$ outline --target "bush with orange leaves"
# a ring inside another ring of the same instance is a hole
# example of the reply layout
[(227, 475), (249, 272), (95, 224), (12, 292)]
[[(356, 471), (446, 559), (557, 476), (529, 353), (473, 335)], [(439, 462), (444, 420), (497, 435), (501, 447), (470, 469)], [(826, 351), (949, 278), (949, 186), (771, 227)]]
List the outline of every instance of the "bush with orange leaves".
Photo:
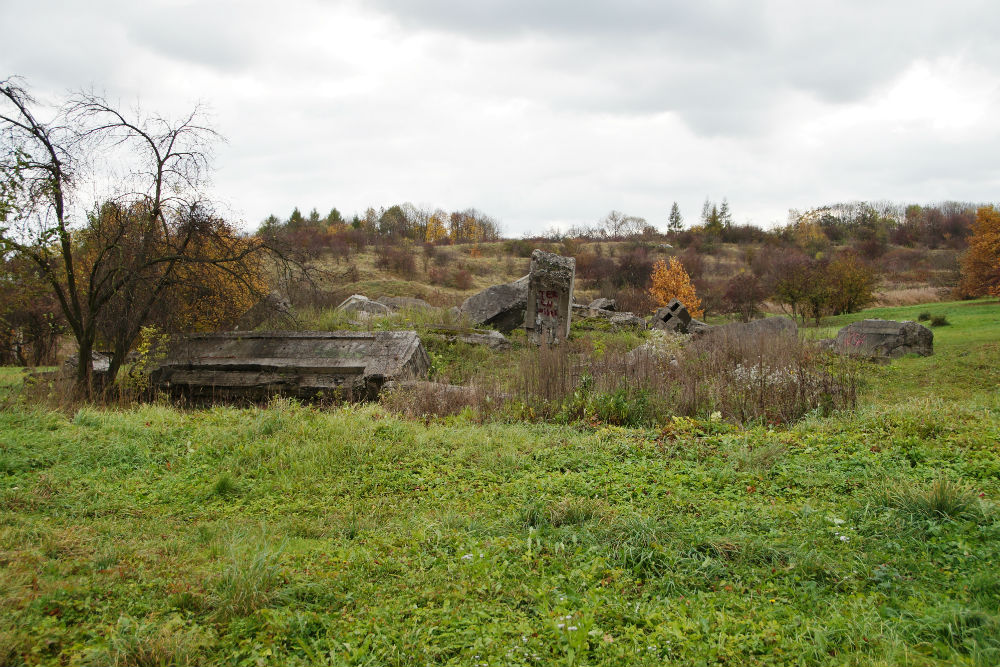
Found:
[(969, 247), (962, 259), (962, 277), (959, 290), (963, 296), (972, 297), (989, 295), (1000, 296), (1000, 212), (992, 206), (985, 206), (978, 209), (972, 228), (972, 236), (968, 239)]
[(661, 307), (665, 305), (674, 297), (684, 304), (691, 316), (697, 319), (704, 318), (704, 311), (688, 274), (679, 260), (671, 256), (668, 263), (661, 259), (655, 263), (651, 276), (651, 285), (649, 293)]

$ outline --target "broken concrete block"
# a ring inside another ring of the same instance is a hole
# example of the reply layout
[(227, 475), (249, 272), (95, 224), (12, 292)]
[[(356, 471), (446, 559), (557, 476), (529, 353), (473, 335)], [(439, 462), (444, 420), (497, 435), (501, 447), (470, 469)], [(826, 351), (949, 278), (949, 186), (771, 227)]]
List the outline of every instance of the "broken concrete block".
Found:
[(528, 275), (516, 281), (506, 284), (492, 286), (466, 299), (459, 310), (476, 326), (492, 326), (504, 333), (509, 333), (523, 324), (528, 294)]
[(374, 399), (385, 381), (426, 377), (431, 361), (414, 331), (374, 332), (230, 332), (188, 335), (172, 338), (166, 357), (151, 374), (153, 386), (174, 395), (203, 400), (260, 400), (275, 394), (287, 395), (305, 399), (336, 397), (355, 399)]
[(651, 328), (682, 333), (687, 333), (687, 328), (692, 319), (687, 309), (682, 302), (676, 299), (672, 299), (667, 305), (657, 310), (651, 319), (650, 324)]
[(930, 329), (912, 321), (896, 321), (877, 319), (868, 319), (845, 326), (838, 333), (833, 345), (834, 351), (845, 355), (886, 359), (900, 357), (910, 353), (922, 356), (933, 355), (933, 333)]

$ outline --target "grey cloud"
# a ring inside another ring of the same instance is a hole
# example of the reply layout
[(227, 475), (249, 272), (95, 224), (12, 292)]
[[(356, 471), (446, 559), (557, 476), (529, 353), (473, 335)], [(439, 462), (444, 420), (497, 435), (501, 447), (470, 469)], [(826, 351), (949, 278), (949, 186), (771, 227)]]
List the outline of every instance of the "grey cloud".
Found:
[[(512, 50), (527, 38), (548, 45), (536, 63), (536, 76), (553, 84), (549, 89), (536, 91), (537, 98), (553, 105), (625, 113), (679, 112), (694, 129), (709, 134), (739, 134), (762, 129), (775, 111), (774, 102), (785, 91), (799, 90), (829, 103), (849, 103), (866, 97), (899, 74), (915, 60), (960, 53), (992, 68), (1000, 66), (1000, 56), (993, 37), (998, 27), (996, 13), (986, 1), (972, 0), (948, 4), (902, 2), (880, 3), (723, 2), (571, 1), (548, 2), (489, 0), (467, 2), (444, 0), (377, 0), (373, 5), (397, 19), (402, 25), (480, 39), (508, 41)], [(579, 94), (560, 85), (560, 76), (586, 80)]]

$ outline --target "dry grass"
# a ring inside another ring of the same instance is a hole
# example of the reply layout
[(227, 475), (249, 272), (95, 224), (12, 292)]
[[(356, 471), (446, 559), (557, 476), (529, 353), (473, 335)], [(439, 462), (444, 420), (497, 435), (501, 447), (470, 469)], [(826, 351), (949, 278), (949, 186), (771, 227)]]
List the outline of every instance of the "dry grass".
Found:
[(852, 363), (830, 357), (791, 334), (718, 334), (691, 342), (687, 337), (657, 334), (637, 350), (610, 342), (597, 349), (587, 340), (572, 341), (553, 347), (529, 347), (514, 353), (508, 368), (498, 374), (495, 368), (474, 383), (477, 387), (455, 388), (426, 382), (402, 387), (382, 400), (390, 409), (412, 417), (444, 416), (471, 410), (481, 418), (521, 418), (531, 420), (572, 421), (581, 420), (626, 425), (660, 424), (675, 415), (709, 417), (713, 415), (737, 423), (760, 421), (777, 424), (791, 422), (811, 411), (854, 407), (858, 376)]
[(945, 288), (940, 288), (928, 286), (906, 287), (882, 290), (876, 293), (875, 307), (893, 307), (908, 306), (939, 302), (949, 298), (949, 290)]

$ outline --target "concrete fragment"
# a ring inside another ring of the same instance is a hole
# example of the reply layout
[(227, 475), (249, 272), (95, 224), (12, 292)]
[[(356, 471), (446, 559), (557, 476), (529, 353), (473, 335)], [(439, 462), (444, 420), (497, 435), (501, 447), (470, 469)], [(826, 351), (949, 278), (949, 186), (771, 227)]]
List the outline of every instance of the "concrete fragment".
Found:
[(392, 310), (387, 305), (368, 299), (367, 296), (355, 294), (344, 300), (335, 310), (347, 312), (362, 312), (374, 315), (388, 315)]
[(429, 310), (435, 308), (423, 299), (412, 297), (397, 297), (383, 296), (376, 299), (376, 302), (385, 305), (393, 311), (397, 311), (403, 309)]
[(681, 333), (687, 333), (688, 325), (692, 319), (686, 307), (683, 303), (676, 299), (672, 299), (667, 305), (657, 310), (650, 320), (650, 328)]
[(473, 345), (484, 345), (493, 350), (506, 350), (511, 348), (511, 344), (505, 336), (498, 331), (453, 327), (436, 327), (428, 331), (430, 335), (437, 336), (451, 343), (461, 342)]
[(554, 344), (569, 337), (571, 320), (575, 274), (575, 259), (536, 249), (532, 252), (528, 284), (527, 308), (524, 320), (524, 324), (529, 340), (537, 344)]
[(592, 310), (617, 311), (617, 303), (615, 299), (607, 298), (598, 298), (591, 302), (588, 307)]
[(509, 333), (523, 324), (528, 294), (528, 275), (516, 281), (506, 284), (492, 286), (466, 299), (459, 309), (476, 326), (492, 326), (504, 333)]
[[(772, 336), (787, 335), (797, 335), (798, 329), (797, 324), (790, 318), (783, 316), (774, 316), (745, 322), (735, 322), (718, 326), (711, 326), (699, 323), (705, 329), (700, 329), (696, 335), (723, 335), (737, 337), (749, 337), (763, 334)], [(689, 325), (689, 332), (694, 334), (691, 325)], [(692, 319), (692, 323), (697, 321)]]
[(630, 328), (640, 330), (646, 329), (646, 320), (630, 312), (613, 313), (608, 319), (611, 324), (617, 328)]
[(180, 336), (172, 339), (166, 357), (153, 372), (151, 378), (154, 386), (171, 394), (197, 399), (258, 400), (277, 394), (309, 399), (335, 396), (357, 399), (371, 399), (376, 397), (382, 385), (389, 380), (427, 377), (431, 361), (414, 331), (374, 332), (229, 332)]
[(840, 354), (870, 358), (896, 358), (909, 354), (916, 354), (922, 356), (929, 356), (933, 354), (933, 333), (930, 329), (912, 321), (896, 321), (877, 319), (869, 319), (847, 325), (839, 331), (833, 344), (833, 349)]

